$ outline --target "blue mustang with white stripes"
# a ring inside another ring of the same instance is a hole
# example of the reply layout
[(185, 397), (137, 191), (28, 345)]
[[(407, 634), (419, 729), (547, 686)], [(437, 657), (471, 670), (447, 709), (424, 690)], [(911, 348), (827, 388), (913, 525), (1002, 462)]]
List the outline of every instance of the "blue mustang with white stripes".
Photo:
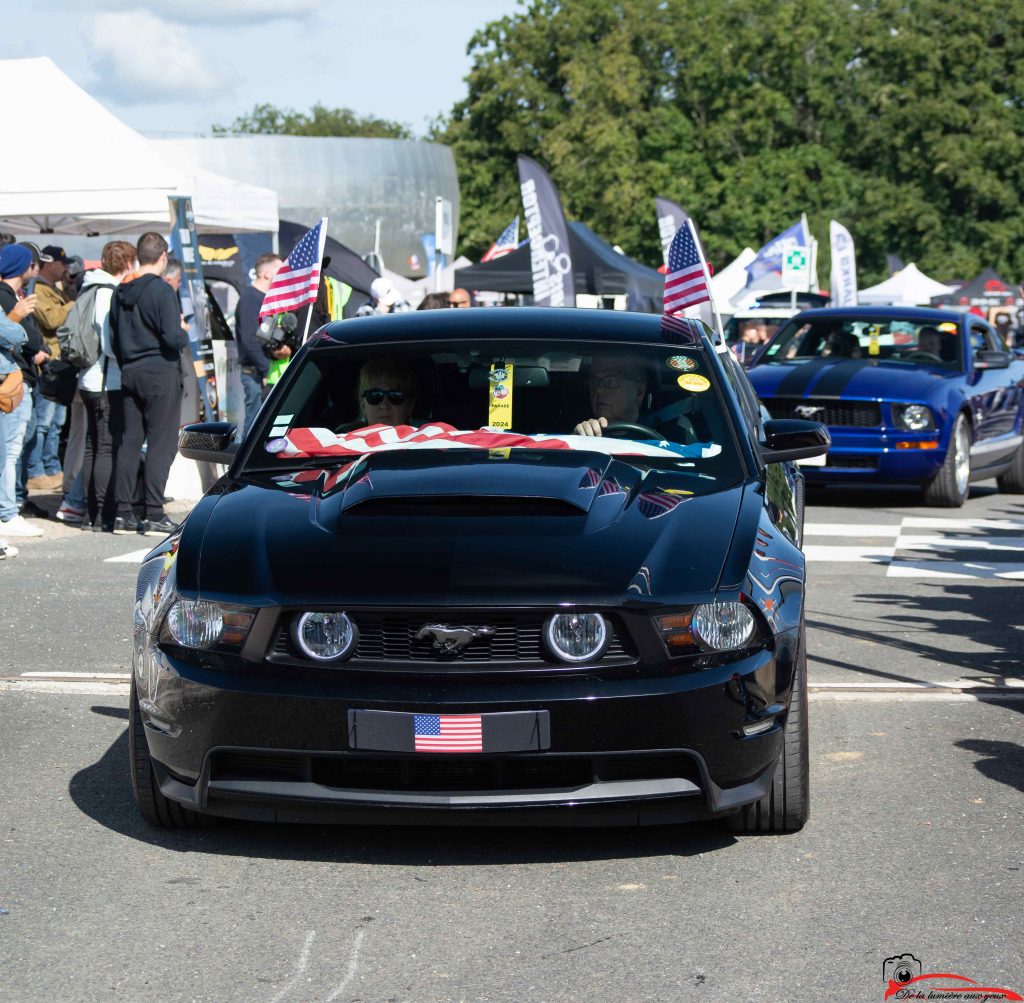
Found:
[(828, 424), (833, 443), (822, 465), (803, 468), (808, 483), (894, 483), (921, 484), (927, 504), (957, 508), (967, 499), (970, 482), (996, 477), (1001, 491), (1024, 494), (1024, 355), (1008, 349), (991, 326), (974, 315), (946, 310), (886, 307), (808, 309), (792, 318), (776, 335), (749, 371), (750, 381), (773, 418), (807, 418)]

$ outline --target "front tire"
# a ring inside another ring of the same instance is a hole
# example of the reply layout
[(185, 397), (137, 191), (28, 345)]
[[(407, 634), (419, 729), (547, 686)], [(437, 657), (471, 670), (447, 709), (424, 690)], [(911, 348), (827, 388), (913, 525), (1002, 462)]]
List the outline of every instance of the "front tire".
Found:
[(186, 808), (164, 796), (159, 789), (153, 768), (138, 701), (134, 677), (131, 684), (128, 734), (129, 762), (133, 792), (141, 815), (149, 824), (164, 828), (206, 828), (214, 823), (210, 817)]
[(1013, 461), (1008, 470), (997, 478), (998, 489), (1003, 493), (1012, 494), (1024, 494), (1024, 444), (1021, 444), (1014, 455)]
[(745, 807), (725, 820), (728, 828), (735, 832), (750, 833), (788, 833), (800, 831), (809, 817), (810, 798), (809, 785), (809, 748), (806, 649), (806, 629), (801, 622), (798, 653), (791, 698), (783, 735), (783, 748), (777, 764), (770, 791), (764, 798)]
[(924, 487), (924, 500), (927, 505), (937, 507), (962, 507), (969, 494), (971, 464), (970, 459), (971, 431), (967, 418), (961, 413), (957, 417), (943, 464), (936, 476)]

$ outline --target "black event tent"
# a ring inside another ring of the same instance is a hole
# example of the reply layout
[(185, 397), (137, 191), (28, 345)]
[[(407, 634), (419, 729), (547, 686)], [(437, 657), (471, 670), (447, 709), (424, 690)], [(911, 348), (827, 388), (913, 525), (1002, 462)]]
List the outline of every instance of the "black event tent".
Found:
[(1019, 290), (1012, 287), (991, 268), (987, 268), (974, 279), (952, 293), (931, 299), (932, 305), (989, 308), (1004, 306), (1011, 307), (1022, 302)]
[[(605, 296), (626, 295), (629, 310), (658, 313), (662, 312), (664, 275), (617, 251), (582, 223), (570, 222), (568, 226), (576, 292)], [(491, 261), (455, 270), (454, 281), (456, 286), (469, 289), (527, 294), (533, 292), (529, 240), (516, 250)]]

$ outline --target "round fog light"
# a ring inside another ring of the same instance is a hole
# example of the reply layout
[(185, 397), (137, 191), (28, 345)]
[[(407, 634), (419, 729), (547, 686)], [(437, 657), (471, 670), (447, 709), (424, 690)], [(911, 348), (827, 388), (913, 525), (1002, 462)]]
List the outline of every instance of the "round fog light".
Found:
[(357, 629), (345, 612), (307, 612), (298, 617), (293, 628), (293, 636), (297, 645), (306, 656), (316, 661), (329, 662), (339, 660), (349, 655), (354, 648), (358, 635)]
[(609, 642), (609, 631), (604, 617), (595, 613), (566, 613), (552, 616), (545, 627), (545, 637), (547, 645), (553, 655), (563, 661), (571, 663), (580, 663), (595, 659), (603, 654)]
[(744, 647), (753, 637), (755, 630), (755, 622), (750, 610), (741, 602), (719, 602), (700, 605), (695, 609), (692, 620), (692, 630), (700, 642), (705, 648), (716, 651), (734, 650)]

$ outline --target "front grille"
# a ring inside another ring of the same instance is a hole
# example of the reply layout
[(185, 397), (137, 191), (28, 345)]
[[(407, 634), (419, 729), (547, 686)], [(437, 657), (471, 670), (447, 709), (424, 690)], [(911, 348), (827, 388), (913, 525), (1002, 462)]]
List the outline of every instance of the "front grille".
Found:
[(844, 400), (829, 398), (781, 398), (764, 398), (763, 402), (773, 418), (799, 418), (805, 416), (797, 412), (797, 408), (815, 407), (824, 409), (811, 415), (810, 420), (819, 421), (829, 426), (852, 427), (881, 427), (881, 408), (879, 402)]
[[(404, 662), (470, 666), (494, 663), (542, 663), (550, 661), (543, 648), (542, 629), (548, 614), (540, 611), (497, 615), (481, 614), (480, 610), (466, 611), (443, 610), (413, 614), (378, 611), (358, 611), (349, 614), (359, 630), (359, 637), (352, 661), (358, 663), (399, 663)], [(477, 638), (454, 654), (444, 655), (434, 648), (432, 636), (417, 640), (416, 635), (425, 624), (440, 623), (455, 627), (494, 627), (494, 635)], [(610, 617), (612, 639), (599, 664), (630, 661), (635, 652), (616, 617)], [(293, 614), (284, 614), (272, 647), (271, 658), (305, 661), (291, 638), (290, 625)]]
[(273, 781), (310, 782), (331, 788), (357, 790), (441, 792), (450, 791), (503, 791), (575, 788), (602, 781), (680, 778), (700, 784), (699, 770), (694, 760), (685, 754), (581, 756), (563, 756), (551, 754), (497, 758), (422, 755), (416, 756), (309, 755), (290, 753), (220, 751), (212, 757), (210, 781)]

